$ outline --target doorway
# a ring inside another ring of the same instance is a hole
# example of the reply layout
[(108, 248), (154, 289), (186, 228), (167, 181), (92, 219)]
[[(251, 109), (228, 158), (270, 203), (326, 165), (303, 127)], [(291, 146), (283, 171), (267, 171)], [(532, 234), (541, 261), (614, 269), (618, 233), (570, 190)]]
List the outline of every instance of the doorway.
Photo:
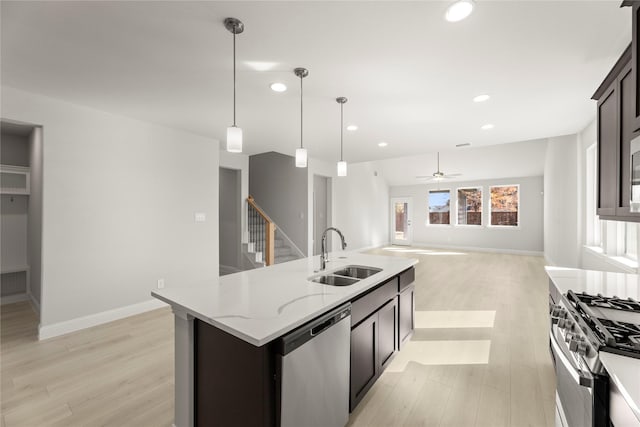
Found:
[(241, 225), (242, 221), (241, 214), (241, 170), (219, 167), (219, 272), (220, 276), (237, 272), (242, 270), (241, 251)]
[(43, 196), (42, 175), (43, 152), (42, 147), (42, 128), (38, 126), (6, 120), (1, 120), (0, 125), (0, 174), (1, 212), (0, 219), (1, 253), (0, 298), (3, 305), (27, 300), (40, 317), (42, 302), (42, 200)]
[[(327, 227), (331, 226), (332, 222), (331, 217), (331, 178), (319, 175), (314, 175), (313, 192), (313, 234), (314, 238), (313, 247), (313, 255), (319, 255), (321, 252), (321, 240), (322, 234)], [(331, 246), (331, 236), (327, 236), (327, 248), (330, 252)]]
[(391, 220), (391, 238), (392, 244), (401, 245), (411, 245), (412, 241), (412, 202), (411, 198), (391, 198), (391, 212), (390, 216)]

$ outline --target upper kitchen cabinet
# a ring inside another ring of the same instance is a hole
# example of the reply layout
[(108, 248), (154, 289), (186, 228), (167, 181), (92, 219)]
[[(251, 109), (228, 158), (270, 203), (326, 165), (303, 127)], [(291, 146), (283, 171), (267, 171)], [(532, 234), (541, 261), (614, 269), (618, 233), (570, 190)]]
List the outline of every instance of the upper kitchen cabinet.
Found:
[(636, 1), (629, 1), (624, 3), (624, 4), (632, 6), (632, 32), (633, 36), (632, 45), (632, 72), (634, 87), (634, 101), (633, 106), (634, 112), (633, 125), (634, 131), (640, 130), (640, 42), (637, 37), (638, 31), (638, 24), (640, 17), (640, 2)]
[(640, 222), (640, 212), (631, 212), (631, 141), (640, 135), (640, 52), (640, 46), (638, 34), (638, 20), (640, 16), (640, 1), (625, 1), (622, 5), (632, 7), (633, 16), (632, 23), (632, 42), (611, 70), (592, 98), (597, 101), (598, 171), (598, 184), (597, 213), (601, 219), (610, 220)]

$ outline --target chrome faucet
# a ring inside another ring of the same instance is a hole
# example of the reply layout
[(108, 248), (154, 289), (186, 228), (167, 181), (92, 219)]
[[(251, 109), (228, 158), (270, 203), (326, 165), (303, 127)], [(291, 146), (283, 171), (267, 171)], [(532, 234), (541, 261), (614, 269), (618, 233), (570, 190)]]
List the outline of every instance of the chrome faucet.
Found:
[(320, 267), (320, 270), (325, 270), (326, 266), (326, 262), (328, 261), (328, 254), (326, 248), (326, 244), (327, 232), (331, 230), (337, 232), (341, 239), (341, 244), (343, 251), (347, 246), (347, 244), (344, 237), (342, 233), (338, 228), (330, 227), (323, 231), (321, 242)]

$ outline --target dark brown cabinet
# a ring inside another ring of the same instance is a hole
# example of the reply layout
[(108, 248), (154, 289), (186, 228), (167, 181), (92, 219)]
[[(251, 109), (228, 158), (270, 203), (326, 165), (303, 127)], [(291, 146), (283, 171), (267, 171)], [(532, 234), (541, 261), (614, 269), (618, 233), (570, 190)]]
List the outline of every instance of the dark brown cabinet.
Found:
[(597, 101), (598, 173), (597, 181), (598, 185), (597, 212), (601, 219), (610, 220), (640, 222), (640, 213), (630, 212), (631, 187), (631, 141), (640, 134), (640, 49), (638, 37), (638, 20), (640, 16), (640, 1), (624, 1), (622, 6), (632, 6), (632, 42), (611, 70), (592, 98)]
[(351, 330), (351, 363), (350, 386), (350, 410), (354, 409), (390, 362), (397, 351), (398, 323), (398, 307), (397, 296)]
[(399, 305), (398, 309), (399, 315), (399, 339), (398, 345), (401, 350), (404, 345), (412, 336), (415, 328), (414, 310), (415, 304), (415, 285), (410, 285), (401, 291), (399, 295)]
[(632, 79), (634, 87), (633, 94), (634, 94), (633, 107), (633, 130), (636, 131), (640, 130), (640, 41), (638, 37), (638, 26), (640, 18), (640, 2), (636, 1), (631, 3), (632, 11), (632, 32), (633, 36), (632, 45)]
[(598, 101), (597, 108), (598, 134), (598, 197), (597, 212), (601, 217), (610, 216), (615, 216), (617, 204), (618, 180), (617, 166), (618, 160), (618, 145), (617, 141), (618, 127), (618, 108), (617, 110), (618, 99), (617, 82), (614, 81), (607, 89)]
[(630, 146), (633, 139), (640, 134), (636, 129), (636, 84), (630, 45), (616, 64), (603, 83), (592, 98), (597, 100), (598, 156), (598, 200), (597, 213), (601, 219), (623, 221), (640, 221), (640, 214), (630, 212), (631, 169), (630, 164)]

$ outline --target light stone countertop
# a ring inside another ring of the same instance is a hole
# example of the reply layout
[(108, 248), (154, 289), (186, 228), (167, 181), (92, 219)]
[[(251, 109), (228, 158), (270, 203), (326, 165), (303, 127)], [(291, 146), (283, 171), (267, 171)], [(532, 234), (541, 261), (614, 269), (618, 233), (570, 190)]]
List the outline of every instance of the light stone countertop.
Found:
[[(609, 297), (616, 296), (622, 298), (632, 298), (640, 301), (640, 276), (635, 274), (617, 273), (546, 266), (545, 270), (559, 293), (566, 294), (569, 289), (577, 293), (584, 292), (594, 295), (601, 294)], [(609, 375), (611, 380), (615, 382), (633, 413), (640, 420), (640, 359), (623, 356), (601, 351), (599, 355), (602, 362)]]
[(189, 288), (153, 290), (153, 296), (171, 305), (174, 311), (183, 312), (219, 328), (255, 346), (261, 346), (347, 301), (418, 263), (416, 259), (389, 256), (371, 255), (354, 252), (332, 252), (329, 257), (325, 274), (348, 265), (356, 265), (382, 268), (380, 272), (349, 286), (329, 286), (308, 281), (308, 277), (319, 275), (319, 256), (312, 257), (220, 277), (217, 283)]

